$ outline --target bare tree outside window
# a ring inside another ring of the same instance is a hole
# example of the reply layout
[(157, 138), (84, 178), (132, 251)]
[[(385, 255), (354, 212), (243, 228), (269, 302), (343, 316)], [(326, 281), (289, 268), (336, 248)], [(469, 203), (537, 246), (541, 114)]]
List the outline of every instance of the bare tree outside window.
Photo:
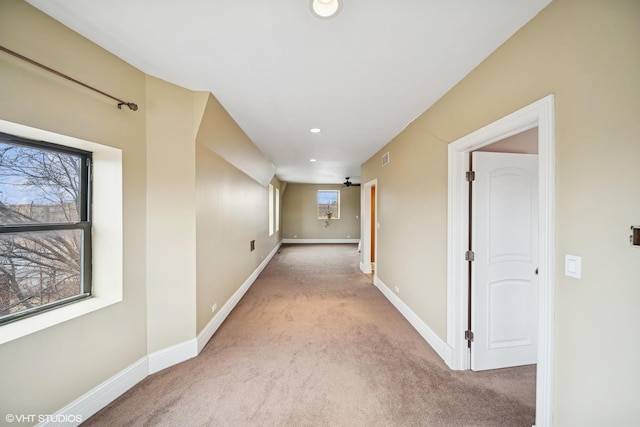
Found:
[(90, 154), (48, 144), (28, 141), (5, 134), (0, 134), (0, 322), (9, 321), (88, 296), (90, 292), (90, 232), (88, 195)]

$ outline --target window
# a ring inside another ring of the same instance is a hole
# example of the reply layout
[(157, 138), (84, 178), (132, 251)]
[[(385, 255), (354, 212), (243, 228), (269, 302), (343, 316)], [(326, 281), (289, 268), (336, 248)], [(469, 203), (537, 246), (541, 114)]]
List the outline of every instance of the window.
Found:
[(317, 195), (317, 219), (340, 219), (340, 191), (336, 190), (318, 190)]
[(91, 152), (44, 142), (37, 142), (0, 132), (0, 325), (88, 297), (92, 294), (90, 198)]
[(275, 231), (278, 232), (280, 228), (280, 197), (279, 188), (275, 188)]
[(268, 195), (269, 199), (268, 203), (269, 219), (269, 236), (272, 236), (274, 233), (274, 188), (272, 184), (269, 184), (268, 191)]
[(48, 141), (54, 144), (91, 153), (91, 178), (90, 183), (92, 276), (91, 281), (91, 296), (72, 304), (62, 304), (54, 310), (44, 310), (37, 315), (26, 316), (18, 321), (8, 322), (0, 324), (0, 345), (11, 341), (105, 308), (123, 301), (124, 257), (124, 239), (123, 230), (124, 216), (123, 203), (124, 199), (122, 149), (114, 147), (14, 123), (0, 119), (0, 132), (36, 141)]

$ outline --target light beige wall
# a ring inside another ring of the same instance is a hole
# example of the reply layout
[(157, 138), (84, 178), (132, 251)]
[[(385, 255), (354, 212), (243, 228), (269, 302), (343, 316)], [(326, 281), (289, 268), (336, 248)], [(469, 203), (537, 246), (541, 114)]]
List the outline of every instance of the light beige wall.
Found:
[[(362, 166), (362, 182), (378, 177), (380, 202), (379, 273), (385, 284), (402, 287), (401, 298), (445, 340), (446, 336), (446, 256), (447, 144), (553, 92), (556, 97), (556, 208), (557, 212), (554, 398), (554, 426), (640, 425), (640, 393), (637, 387), (637, 362), (640, 358), (640, 345), (629, 332), (640, 320), (636, 302), (640, 299), (640, 250), (629, 246), (629, 225), (640, 223), (640, 198), (635, 196), (640, 176), (637, 160), (640, 156), (640, 24), (640, 1), (599, 1), (555, 0), (379, 153)], [(582, 280), (571, 279), (563, 275), (564, 253), (582, 256)], [(390, 150), (392, 166), (378, 167), (381, 152)]]
[[(300, 184), (289, 183), (282, 197), (282, 230), (284, 239), (348, 239), (360, 239), (360, 187), (341, 188), (341, 185)], [(332, 219), (329, 226), (325, 228), (325, 220), (317, 218), (317, 191), (322, 189), (327, 190), (340, 190), (340, 219)]]
[[(238, 127), (209, 94), (195, 93), (145, 75), (20, 0), (0, 0), (0, 44), (109, 93), (140, 105), (137, 112), (117, 108), (115, 102), (0, 52), (0, 119), (6, 120), (119, 148), (123, 157), (124, 297), (122, 302), (16, 340), (0, 345), (0, 414), (52, 414), (148, 354), (193, 339), (211, 317), (210, 300), (216, 300), (220, 308), (276, 245), (280, 235), (267, 237), (267, 189), (195, 142), (205, 117), (214, 116), (220, 129), (238, 134)], [(202, 194), (218, 194), (214, 208), (222, 222), (212, 220), (196, 201)], [(202, 242), (227, 251), (224, 258), (212, 260)], [(248, 255), (249, 238), (256, 238), (257, 250)], [(197, 230), (207, 234), (196, 240)], [(201, 272), (197, 267), (216, 266)], [(204, 166), (196, 170), (202, 159)]]
[(123, 154), (124, 298), (122, 302), (16, 340), (0, 346), (0, 413), (33, 414), (48, 414), (53, 413), (142, 357), (146, 354), (146, 244), (146, 170), (145, 75), (49, 18), (22, 1), (0, 0), (0, 44), (87, 83), (136, 103), (141, 107), (137, 112), (117, 108), (115, 102), (0, 52), (0, 118), (6, 120), (119, 148)]
[[(197, 330), (199, 334), (228, 300), (243, 284), (280, 241), (280, 232), (268, 236), (268, 187), (263, 186), (212, 151), (209, 147), (225, 143), (227, 135), (245, 135), (213, 96), (205, 94), (208, 98), (201, 116), (196, 148), (197, 216)], [(274, 177), (270, 183), (279, 189), (281, 183)], [(256, 251), (250, 251), (250, 240), (256, 240)], [(218, 308), (213, 314), (211, 309), (214, 302)]]
[[(377, 178), (377, 220), (379, 224), (377, 242), (376, 275), (393, 290), (396, 285), (400, 288), (399, 297), (444, 340), (446, 340), (446, 323), (447, 291), (446, 287), (447, 209), (447, 144), (425, 131), (411, 125), (382, 150), (363, 165), (361, 176), (364, 183)], [(381, 155), (389, 151), (390, 163), (382, 168)]]
[(147, 279), (147, 349), (151, 353), (195, 338), (196, 325), (195, 304), (196, 298), (196, 206), (194, 107), (194, 92), (148, 76), (146, 85), (147, 95)]

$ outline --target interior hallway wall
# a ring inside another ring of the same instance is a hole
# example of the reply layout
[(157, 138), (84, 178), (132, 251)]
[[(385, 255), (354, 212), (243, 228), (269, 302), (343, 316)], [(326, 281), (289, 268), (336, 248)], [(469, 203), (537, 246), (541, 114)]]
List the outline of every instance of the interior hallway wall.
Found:
[[(0, 43), (8, 48), (98, 88), (138, 104), (138, 111), (117, 108), (114, 101), (4, 54), (0, 53), (0, 119), (79, 138), (121, 149), (123, 161), (123, 301), (91, 313), (0, 345), (0, 371), (4, 387), (0, 387), (0, 414), (52, 414), (152, 353), (193, 340), (212, 316), (208, 294), (200, 301), (197, 265), (211, 263), (217, 269), (205, 275), (205, 286), (214, 293), (219, 307), (224, 305), (230, 293), (238, 289), (279, 241), (279, 234), (268, 237), (267, 187), (251, 180), (247, 174), (219, 160), (208, 174), (235, 178), (210, 180), (208, 184), (197, 181), (196, 139), (204, 123), (209, 95), (191, 91), (146, 75), (20, 0), (0, 0)], [(212, 261), (204, 248), (199, 252), (196, 235), (198, 222), (196, 199), (198, 192), (213, 194), (220, 191), (233, 197), (216, 199), (217, 211), (230, 232), (223, 241), (217, 233), (207, 234), (208, 244), (218, 248), (248, 247), (246, 224), (256, 240), (257, 250), (240, 263)], [(216, 126), (227, 131), (238, 127), (228, 115), (218, 111)], [(253, 207), (241, 215), (248, 224), (230, 221), (242, 209)], [(207, 314), (197, 308), (209, 305)], [(237, 196), (243, 199), (242, 204), (235, 203)], [(261, 170), (261, 178), (269, 172)]]
[[(268, 188), (246, 173), (237, 168), (219, 154), (234, 154), (232, 160), (244, 159), (243, 166), (247, 169), (261, 172), (263, 178), (271, 163), (265, 165), (264, 157), (254, 155), (256, 147), (211, 93), (202, 92), (194, 94), (197, 114), (196, 128), (195, 168), (196, 178), (196, 243), (197, 255), (196, 282), (197, 306), (196, 329), (199, 334), (270, 253), (282, 238), (279, 231), (269, 235), (269, 193)], [(274, 176), (270, 182), (275, 188), (281, 188), (280, 181)], [(255, 251), (250, 250), (250, 241), (255, 241)], [(212, 311), (213, 304), (218, 308)]]
[[(548, 95), (555, 94), (556, 122), (556, 234), (554, 394), (554, 426), (640, 425), (640, 393), (637, 386), (636, 366), (640, 356), (640, 342), (629, 338), (628, 326), (640, 322), (636, 303), (640, 298), (640, 251), (629, 244), (629, 226), (640, 223), (640, 198), (635, 196), (640, 176), (637, 160), (640, 156), (640, 78), (640, 2), (632, 0), (604, 1), (555, 0), (465, 78), (361, 167), (363, 182), (378, 178), (379, 214), (378, 276), (387, 286), (401, 288), (400, 298), (445, 341), (447, 333), (447, 258), (447, 144)], [(564, 254), (582, 256), (582, 278), (578, 280), (564, 276)], [(383, 168), (380, 164), (380, 156), (389, 150), (391, 163)]]
[(194, 109), (194, 92), (152, 77), (147, 77), (147, 294), (147, 346), (150, 353), (193, 339), (196, 331), (196, 244), (195, 134), (193, 125)]
[(147, 353), (146, 306), (146, 223), (146, 76), (142, 73), (22, 1), (0, 0), (0, 43), (8, 48), (110, 93), (117, 94), (139, 105), (139, 111), (119, 110), (114, 101), (39, 69), (6, 54), (0, 53), (0, 119), (79, 138), (121, 149), (123, 162), (123, 301), (105, 308), (10, 342), (0, 345), (0, 414), (27, 414), (52, 414), (105, 380), (141, 358)]

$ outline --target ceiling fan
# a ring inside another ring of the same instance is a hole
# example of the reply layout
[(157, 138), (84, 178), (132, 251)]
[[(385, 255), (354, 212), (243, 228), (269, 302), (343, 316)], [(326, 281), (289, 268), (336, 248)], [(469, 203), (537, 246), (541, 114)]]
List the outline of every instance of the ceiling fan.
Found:
[(346, 181), (343, 183), (343, 187), (360, 186), (362, 185), (358, 183), (351, 183), (353, 182), (349, 181), (350, 177), (345, 177)]

